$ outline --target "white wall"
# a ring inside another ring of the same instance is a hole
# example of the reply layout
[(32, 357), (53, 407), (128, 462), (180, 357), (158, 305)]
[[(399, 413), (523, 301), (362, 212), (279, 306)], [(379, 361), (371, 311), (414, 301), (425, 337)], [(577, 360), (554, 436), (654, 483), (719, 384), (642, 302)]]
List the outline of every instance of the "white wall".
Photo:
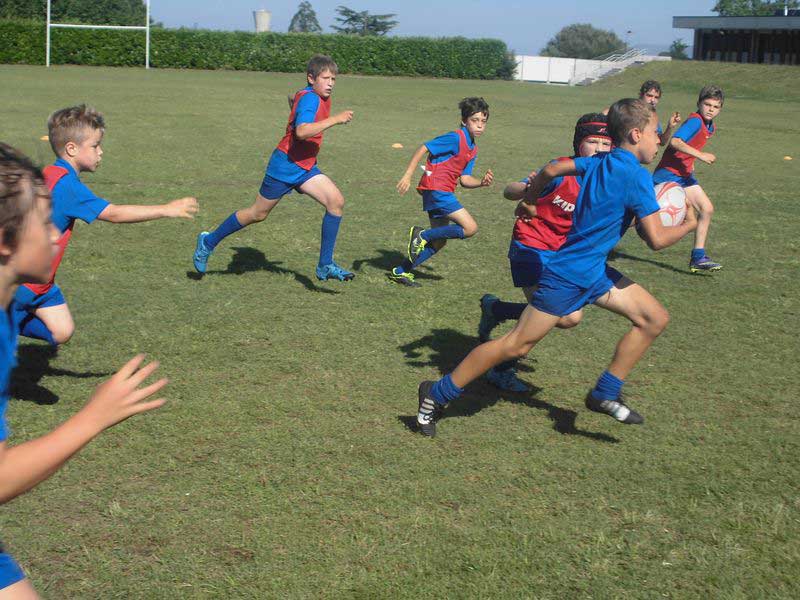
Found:
[[(517, 64), (516, 79), (524, 81), (567, 84), (572, 78), (580, 78), (603, 66), (609, 66), (613, 64), (604, 61), (551, 57), (538, 56), (516, 55)], [(654, 60), (672, 60), (668, 57), (648, 56), (637, 57), (637, 62), (648, 62)]]

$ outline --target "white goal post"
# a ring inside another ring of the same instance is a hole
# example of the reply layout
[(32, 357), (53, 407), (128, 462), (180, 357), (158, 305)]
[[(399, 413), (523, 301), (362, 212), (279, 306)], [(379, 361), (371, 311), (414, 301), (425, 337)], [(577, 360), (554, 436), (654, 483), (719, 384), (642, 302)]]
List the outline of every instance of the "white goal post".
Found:
[(46, 39), (46, 66), (50, 67), (51, 35), (51, 28), (95, 29), (112, 29), (125, 30), (146, 31), (145, 58), (145, 67), (149, 70), (150, 64), (149, 58), (150, 40), (150, 0), (145, 0), (146, 8), (146, 22), (144, 26), (93, 25), (54, 23), (51, 22), (51, 0), (47, 0), (47, 16)]

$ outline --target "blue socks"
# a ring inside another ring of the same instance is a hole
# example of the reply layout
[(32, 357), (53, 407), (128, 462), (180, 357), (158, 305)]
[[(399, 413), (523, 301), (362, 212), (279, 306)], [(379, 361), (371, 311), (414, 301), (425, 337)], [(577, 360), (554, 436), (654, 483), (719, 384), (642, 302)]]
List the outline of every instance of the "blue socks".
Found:
[(704, 257), (705, 256), (705, 252), (704, 248), (697, 248), (692, 250), (691, 256), (691, 260), (694, 261), (698, 260)]
[(204, 243), (208, 250), (212, 250), (226, 237), (243, 228), (236, 217), (236, 213), (233, 213), (221, 224), (204, 239)]
[(333, 263), (333, 252), (337, 237), (340, 224), (342, 217), (333, 215), (326, 211), (322, 221), (319, 266), (324, 266)]
[(491, 307), (492, 314), (497, 321), (514, 320), (518, 321), (527, 305), (526, 303), (515, 303), (502, 301), (498, 300), (493, 303)]
[(440, 239), (464, 239), (464, 231), (462, 227), (456, 224), (451, 224), (449, 225), (443, 226), (425, 230), (420, 235), (420, 237), (428, 242)]
[(418, 266), (432, 257), (439, 250), (431, 246), (426, 246), (418, 256), (415, 262), (413, 263), (406, 258), (401, 265), (395, 268), (398, 273), (408, 272), (411, 271)]
[(595, 399), (600, 401), (611, 400), (618, 400), (619, 398), (624, 381), (617, 378), (606, 370), (602, 374), (598, 380), (596, 385), (591, 394)]
[(54, 347), (58, 345), (54, 339), (51, 333), (42, 320), (35, 316), (30, 315), (22, 321), (20, 329), (20, 334), (26, 337), (43, 340), (48, 342)]
[(459, 387), (454, 384), (449, 373), (433, 384), (430, 394), (433, 400), (439, 404), (444, 405), (451, 401), (456, 399), (463, 393), (464, 389)]

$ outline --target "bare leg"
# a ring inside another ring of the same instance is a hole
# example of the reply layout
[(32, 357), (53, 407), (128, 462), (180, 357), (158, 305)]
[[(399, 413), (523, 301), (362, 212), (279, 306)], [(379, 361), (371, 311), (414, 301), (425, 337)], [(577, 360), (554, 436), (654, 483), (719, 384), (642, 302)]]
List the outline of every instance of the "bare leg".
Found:
[(694, 249), (705, 248), (709, 229), (714, 210), (714, 206), (700, 185), (696, 185), (685, 188), (687, 200), (698, 211), (698, 222), (695, 234)]
[(0, 600), (37, 600), (40, 598), (27, 578), (26, 578), (0, 590)]
[(60, 345), (66, 343), (72, 337), (75, 327), (74, 321), (67, 304), (53, 306), (40, 308), (35, 311), (34, 315), (41, 320), (51, 333), (55, 342)]
[(250, 207), (236, 211), (236, 218), (243, 227), (245, 227), (251, 224), (265, 220), (274, 207), (279, 203), (279, 200), (273, 200), (267, 199), (257, 193), (256, 201)]

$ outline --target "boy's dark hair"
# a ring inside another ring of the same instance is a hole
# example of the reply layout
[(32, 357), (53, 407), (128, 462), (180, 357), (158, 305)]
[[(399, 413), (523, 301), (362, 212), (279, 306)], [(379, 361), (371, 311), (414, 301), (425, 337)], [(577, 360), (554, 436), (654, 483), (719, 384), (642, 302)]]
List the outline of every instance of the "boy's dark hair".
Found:
[(2, 242), (13, 247), (16, 243), (18, 234), (25, 217), (33, 207), (35, 198), (39, 196), (49, 196), (41, 170), (28, 159), (24, 154), (7, 144), (0, 142), (0, 229), (2, 229)]
[(643, 130), (649, 122), (652, 116), (656, 111), (652, 105), (641, 99), (626, 98), (618, 101), (611, 106), (608, 115), (608, 123), (609, 129), (614, 145), (619, 145), (631, 130), (636, 128)]
[(458, 105), (461, 112), (462, 122), (464, 122), (471, 116), (477, 113), (485, 113), (487, 120), (489, 116), (489, 104), (481, 97), (469, 97), (463, 99)]
[(105, 130), (105, 123), (102, 114), (91, 107), (81, 103), (81, 105), (66, 108), (53, 112), (48, 120), (48, 136), (51, 147), (57, 156), (61, 156), (67, 143), (71, 141), (79, 145), (85, 139), (87, 130)]
[(641, 85), (640, 89), (639, 96), (642, 97), (650, 90), (655, 90), (660, 97), (662, 94), (662, 90), (661, 86), (659, 82), (655, 80), (647, 80)]
[(594, 136), (603, 137), (609, 137), (607, 115), (600, 113), (588, 113), (581, 116), (576, 123), (574, 133), (573, 144), (574, 154), (578, 156), (580, 145), (585, 138)]
[(709, 99), (714, 99), (719, 101), (722, 106), (724, 103), (724, 95), (723, 91), (719, 86), (712, 84), (703, 87), (700, 91), (697, 104), (700, 105), (704, 100)]
[(329, 56), (321, 54), (315, 54), (309, 61), (307, 65), (307, 75), (315, 79), (325, 70), (330, 70), (332, 74), (338, 74), (338, 66), (334, 60)]

